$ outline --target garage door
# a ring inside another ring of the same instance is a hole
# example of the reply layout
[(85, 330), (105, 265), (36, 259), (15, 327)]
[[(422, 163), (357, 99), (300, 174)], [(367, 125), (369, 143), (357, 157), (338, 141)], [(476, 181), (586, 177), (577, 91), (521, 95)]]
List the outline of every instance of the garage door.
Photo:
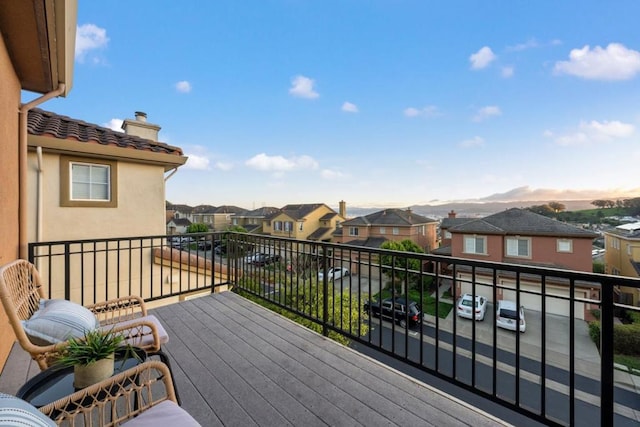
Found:
[[(559, 287), (547, 286), (546, 309), (546, 313), (567, 316), (570, 314), (569, 301), (558, 297), (569, 297), (569, 291), (565, 288)], [(520, 292), (520, 302), (527, 310), (542, 311), (542, 299), (539, 285), (531, 284), (521, 283), (521, 290), (533, 292), (533, 293)], [(491, 281), (476, 280), (475, 285), (475, 291), (477, 295), (481, 295), (487, 298), (490, 303), (493, 303), (493, 286)], [(472, 293), (472, 283), (470, 282), (471, 276), (462, 274), (458, 276), (458, 282), (462, 293)], [(579, 319), (584, 319), (585, 307), (583, 302), (574, 302), (575, 308), (575, 317)], [(503, 289), (503, 299), (516, 301), (516, 292), (505, 289)], [(507, 280), (500, 280), (501, 286), (507, 286), (515, 289), (515, 282)], [(586, 298), (587, 294), (586, 291), (576, 289), (575, 294), (575, 298)]]

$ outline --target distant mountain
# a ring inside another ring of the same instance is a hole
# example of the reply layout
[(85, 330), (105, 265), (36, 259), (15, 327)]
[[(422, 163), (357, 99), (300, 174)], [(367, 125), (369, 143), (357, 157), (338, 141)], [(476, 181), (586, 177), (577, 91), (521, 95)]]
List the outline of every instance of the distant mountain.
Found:
[[(496, 193), (489, 196), (476, 199), (444, 202), (435, 201), (422, 205), (413, 205), (410, 209), (419, 214), (436, 219), (446, 217), (453, 209), (459, 217), (481, 217), (512, 208), (526, 208), (536, 205), (542, 205), (551, 202), (563, 203), (568, 211), (574, 211), (594, 208), (591, 202), (598, 199), (611, 200), (640, 197), (640, 188), (631, 190), (619, 191), (592, 191), (570, 190), (534, 189), (526, 186), (516, 188), (504, 193)], [(347, 216), (352, 217), (361, 216), (384, 209), (384, 207), (377, 208), (373, 207), (362, 208), (358, 207), (351, 207), (347, 206)]]

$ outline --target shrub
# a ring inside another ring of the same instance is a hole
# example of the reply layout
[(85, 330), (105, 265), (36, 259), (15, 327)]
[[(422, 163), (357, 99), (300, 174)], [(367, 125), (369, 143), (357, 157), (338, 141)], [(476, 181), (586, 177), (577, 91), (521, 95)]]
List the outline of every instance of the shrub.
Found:
[[(617, 354), (640, 356), (640, 324), (636, 323), (637, 324), (621, 325), (614, 325), (614, 353)], [(589, 334), (591, 339), (599, 348), (600, 344), (600, 325), (599, 321), (589, 322)]]

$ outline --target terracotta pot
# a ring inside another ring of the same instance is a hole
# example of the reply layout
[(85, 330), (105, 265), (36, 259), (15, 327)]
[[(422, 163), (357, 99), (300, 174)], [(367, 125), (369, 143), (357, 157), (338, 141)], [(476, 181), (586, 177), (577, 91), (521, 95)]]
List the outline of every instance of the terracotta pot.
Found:
[(114, 371), (114, 357), (112, 354), (111, 357), (99, 360), (88, 365), (74, 365), (74, 388), (83, 388), (101, 381), (113, 375)]

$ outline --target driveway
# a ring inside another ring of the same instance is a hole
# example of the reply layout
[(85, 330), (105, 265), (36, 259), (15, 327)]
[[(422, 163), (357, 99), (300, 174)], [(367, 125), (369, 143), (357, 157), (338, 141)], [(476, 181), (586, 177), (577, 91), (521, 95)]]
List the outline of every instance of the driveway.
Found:
[[(547, 314), (545, 327), (546, 331), (544, 335), (546, 349), (545, 354), (547, 363), (567, 369), (569, 368), (570, 343), (570, 317)], [(594, 372), (599, 378), (600, 366), (600, 356), (597, 348), (589, 336), (587, 322), (576, 318), (574, 322), (574, 344), (576, 371), (587, 374)], [(520, 351), (522, 355), (537, 360), (541, 360), (543, 336), (542, 331), (542, 312), (530, 310), (525, 310), (526, 332), (520, 334)], [(472, 338), (474, 321), (458, 317), (454, 308), (446, 319), (440, 319), (439, 327), (452, 333), (455, 316), (457, 335)], [(493, 345), (493, 326), (495, 313), (493, 304), (488, 304), (487, 313), (483, 321), (476, 321), (476, 340), (489, 345)], [(497, 337), (496, 341), (499, 348), (514, 351), (516, 346), (516, 332), (497, 328)], [(427, 324), (435, 325), (435, 317), (427, 315), (425, 319)]]

